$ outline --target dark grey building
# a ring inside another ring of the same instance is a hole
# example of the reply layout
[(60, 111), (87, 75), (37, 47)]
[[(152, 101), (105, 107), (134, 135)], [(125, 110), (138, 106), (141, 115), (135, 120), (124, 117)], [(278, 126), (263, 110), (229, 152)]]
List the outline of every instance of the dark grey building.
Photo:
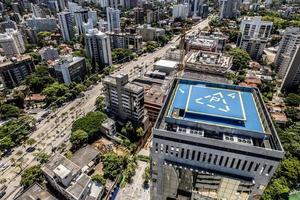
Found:
[(151, 150), (151, 174), (152, 178), (151, 191), (151, 199), (160, 200), (172, 199), (177, 200), (223, 199), (236, 200), (259, 199), (284, 155), (284, 151), (267, 110), (263, 102), (261, 94), (257, 88), (244, 87), (182, 79), (175, 79), (153, 129), (153, 140)]
[(25, 78), (33, 72), (34, 72), (35, 68), (34, 64), (30, 56), (25, 55), (17, 58), (11, 58), (10, 60), (0, 63), (0, 81), (5, 87), (12, 88), (19, 85)]

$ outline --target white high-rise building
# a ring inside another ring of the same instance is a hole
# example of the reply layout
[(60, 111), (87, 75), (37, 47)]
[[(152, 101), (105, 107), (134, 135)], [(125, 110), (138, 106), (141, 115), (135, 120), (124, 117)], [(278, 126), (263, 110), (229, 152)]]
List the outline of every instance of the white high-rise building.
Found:
[(291, 61), (296, 51), (298, 45), (300, 45), (300, 28), (298, 27), (287, 27), (285, 31), (282, 39), (280, 43), (279, 48), (276, 55), (274, 63), (275, 63), (277, 74), (279, 78), (284, 78), (285, 76)]
[(269, 38), (272, 29), (273, 23), (269, 21), (262, 21), (261, 17), (257, 16), (256, 17), (244, 18), (240, 26), (240, 31), (242, 34), (239, 46), (243, 49), (248, 52), (252, 59), (259, 60), (265, 48)]
[(112, 63), (111, 49), (109, 37), (104, 33), (96, 29), (91, 29), (85, 34), (85, 38), (86, 50), (87, 54), (93, 61), (103, 65), (111, 65)]
[(88, 13), (88, 18), (91, 19), (92, 19), (93, 26), (95, 26), (97, 23), (98, 18), (97, 17), (97, 12), (93, 10), (89, 10)]
[(120, 29), (120, 10), (109, 7), (106, 8), (107, 13), (107, 17), (108, 27), (110, 32), (119, 31)]
[(82, 6), (80, 6), (76, 3), (72, 2), (69, 1), (68, 4), (68, 9), (71, 13), (73, 16), (74, 12), (78, 11), (82, 9)]
[(2, 34), (0, 34), (0, 48), (2, 48), (4, 52), (4, 56), (5, 55), (8, 57), (13, 57), (19, 55), (20, 55), (25, 52), (25, 46), (23, 38), (20, 32), (16, 30), (12, 29), (6, 29), (6, 33)]
[(27, 19), (26, 21), (29, 27), (34, 30), (38, 32), (43, 31), (50, 31), (50, 32), (54, 31), (57, 27), (56, 19), (54, 17), (46, 16), (46, 18), (42, 18), (33, 16), (32, 17)]
[(74, 28), (72, 16), (70, 12), (66, 10), (66, 11), (61, 12), (56, 15), (58, 15), (59, 23), (61, 31), (64, 41), (68, 41), (72, 40), (75, 34), (74, 32)]
[(178, 18), (186, 19), (188, 15), (189, 9), (187, 4), (176, 4), (178, 5), (174, 5), (173, 9), (172, 16), (173, 19)]

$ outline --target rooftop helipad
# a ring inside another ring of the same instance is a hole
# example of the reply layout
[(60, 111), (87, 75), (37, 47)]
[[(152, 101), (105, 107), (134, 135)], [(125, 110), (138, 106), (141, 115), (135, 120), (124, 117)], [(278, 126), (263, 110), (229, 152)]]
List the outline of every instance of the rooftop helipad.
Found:
[(245, 130), (248, 131), (260, 133), (264, 133), (264, 129), (258, 111), (257, 106), (252, 93), (250, 90), (230, 89), (226, 85), (216, 84), (212, 85), (207, 83), (192, 81), (194, 82), (179, 81), (168, 111), (168, 117), (175, 118), (202, 123), (211, 124), (219, 126)]

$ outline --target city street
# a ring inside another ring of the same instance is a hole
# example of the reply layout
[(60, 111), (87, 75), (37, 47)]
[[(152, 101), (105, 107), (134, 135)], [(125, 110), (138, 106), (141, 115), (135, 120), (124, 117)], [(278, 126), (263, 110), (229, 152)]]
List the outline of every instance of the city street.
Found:
[[(37, 130), (30, 135), (30, 138), (34, 138), (37, 142), (35, 145), (35, 152), (25, 152), (28, 147), (21, 146), (14, 149), (12, 155), (2, 158), (0, 162), (10, 164), (13, 159), (17, 164), (18, 162), (20, 167), (12, 166), (9, 167), (4, 171), (0, 173), (0, 179), (6, 179), (5, 185), (7, 185), (6, 194), (2, 199), (13, 200), (14, 195), (21, 189), (20, 184), (21, 175), (20, 170), (23, 170), (37, 163), (37, 162), (33, 154), (40, 151), (50, 154), (53, 148), (56, 148), (63, 143), (68, 143), (71, 131), (71, 126), (74, 121), (80, 117), (93, 110), (95, 101), (103, 87), (101, 82), (86, 92), (84, 97), (75, 100), (58, 109), (53, 113), (51, 114), (37, 126)], [(171, 47), (179, 44), (180, 36), (176, 36), (166, 45), (155, 52), (149, 53), (145, 56), (139, 57), (137, 61), (132, 61), (124, 64), (117, 69), (114, 74), (118, 74), (122, 73), (129, 74), (133, 71), (136, 66), (145, 65), (151, 65), (156, 57), (162, 57)], [(209, 19), (206, 19), (197, 24), (190, 30), (187, 32), (195, 31), (203, 28), (208, 25)], [(141, 174), (137, 172), (137, 176), (141, 176)], [(142, 169), (137, 171), (143, 171)], [(135, 199), (131, 198), (129, 199), (133, 200)]]

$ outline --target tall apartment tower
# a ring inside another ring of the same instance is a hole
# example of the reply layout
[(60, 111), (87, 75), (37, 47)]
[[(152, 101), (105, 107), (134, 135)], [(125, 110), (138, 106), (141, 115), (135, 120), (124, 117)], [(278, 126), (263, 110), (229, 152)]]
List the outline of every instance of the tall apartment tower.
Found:
[(188, 17), (189, 11), (188, 4), (176, 4), (178, 5), (174, 5), (173, 8), (172, 13), (172, 17), (173, 19), (178, 18), (186, 19)]
[(86, 49), (87, 55), (91, 58), (93, 62), (96, 62), (102, 65), (111, 65), (112, 63), (111, 49), (109, 37), (104, 33), (96, 29), (90, 29), (85, 35), (85, 39)]
[(242, 22), (240, 26), (241, 38), (240, 43), (239, 45), (241, 49), (243, 49), (248, 52), (251, 57), (255, 60), (259, 60), (260, 59), (264, 49), (265, 49), (267, 43), (272, 29), (273, 23), (268, 21), (263, 21), (262, 22), (261, 17), (257, 16), (256, 17), (250, 18), (249, 17), (242, 20)]
[(106, 103), (109, 110), (114, 115), (118, 118), (125, 120), (130, 120), (138, 124), (142, 124), (145, 117), (144, 104), (144, 88), (135, 84), (129, 82), (128, 78), (128, 74), (121, 74), (113, 77), (111, 76), (105, 78), (103, 82), (105, 88), (106, 94)]
[(6, 31), (4, 34), (0, 34), (0, 48), (2, 48), (4, 52), (4, 56), (5, 55), (8, 57), (13, 57), (19, 55), (20, 55), (25, 52), (25, 46), (23, 38), (20, 32), (16, 30), (12, 29), (6, 29)]
[(107, 17), (108, 27), (110, 32), (115, 32), (116, 30), (116, 32), (120, 31), (120, 10), (109, 7), (106, 8)]
[(79, 35), (83, 34), (84, 32), (83, 24), (88, 22), (88, 10), (86, 9), (82, 9), (78, 11), (76, 11), (74, 12), (74, 16), (75, 22), (77, 29)]
[(281, 90), (285, 90), (297, 85), (300, 83), (300, 45), (298, 45), (289, 64), (287, 71), (285, 74), (281, 87)]
[(136, 24), (140, 24), (140, 25), (144, 24), (144, 18), (145, 14), (143, 8), (137, 7), (133, 9), (135, 18), (135, 22)]
[(239, 16), (240, 12), (239, 10), (240, 8), (240, 0), (219, 0), (219, 7), (220, 5), (219, 12), (220, 13), (219, 18), (222, 19), (235, 18)]
[(69, 42), (67, 41), (71, 41), (74, 38), (75, 34), (73, 21), (72, 17), (71, 12), (70, 12), (66, 10), (57, 14), (58, 15), (59, 23), (61, 31), (61, 33), (63, 37), (64, 41)]
[(153, 129), (153, 140), (151, 150), (151, 173), (152, 181), (150, 193), (151, 199), (160, 200), (172, 199), (176, 200), (221, 199), (236, 200), (259, 199), (274, 173), (284, 155), (284, 151), (277, 134), (267, 109), (257, 88), (253, 88), (199, 81), (187, 79), (175, 79), (166, 98)]
[(279, 48), (276, 55), (275, 60), (274, 62), (276, 67), (276, 71), (278, 72), (278, 77), (283, 78), (284, 78), (289, 66), (290, 62), (292, 59), (296, 51), (298, 45), (300, 45), (300, 28), (298, 27), (290, 27), (285, 29), (284, 35), (280, 43)]

